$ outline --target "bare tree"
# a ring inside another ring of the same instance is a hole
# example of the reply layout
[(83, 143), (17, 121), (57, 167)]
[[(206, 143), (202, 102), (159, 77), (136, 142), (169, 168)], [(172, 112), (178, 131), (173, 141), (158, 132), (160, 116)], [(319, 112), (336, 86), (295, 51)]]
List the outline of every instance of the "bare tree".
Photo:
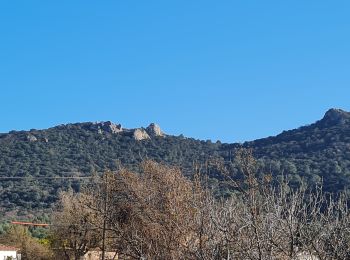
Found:
[(140, 173), (135, 173), (122, 169), (116, 173), (108, 172), (86, 189), (81, 197), (84, 198), (82, 207), (88, 210), (90, 218), (97, 223), (96, 227), (100, 230), (107, 247), (123, 255), (136, 259), (146, 258), (151, 259), (181, 259), (185, 257), (195, 229), (194, 220), (198, 211), (194, 202), (196, 198), (196, 191), (192, 182), (184, 177), (179, 169), (165, 166), (151, 161), (147, 161), (141, 164)]
[(279, 183), (273, 183), (271, 175), (267, 174), (262, 176), (257, 174), (257, 164), (251, 150), (242, 149), (237, 152), (236, 162), (240, 167), (242, 178), (237, 180), (221, 161), (210, 162), (218, 168), (229, 185), (238, 192), (229, 198), (215, 198), (208, 184), (207, 177), (198, 167), (192, 181), (184, 177), (179, 169), (150, 161), (143, 162), (140, 167), (140, 171), (136, 173), (123, 169), (116, 172), (108, 172), (98, 178), (79, 195), (67, 194), (62, 197), (62, 211), (56, 215), (56, 222), (70, 229), (55, 230), (57, 238), (67, 237), (59, 241), (62, 248), (68, 252), (74, 249), (74, 257), (81, 256), (88, 248), (99, 246), (103, 251), (107, 249), (117, 251), (120, 257), (126, 257), (130, 259), (185, 259), (208, 260), (212, 259), (273, 260), (296, 260), (307, 256), (311, 259), (349, 259), (350, 233), (350, 216), (347, 204), (349, 200), (344, 194), (335, 199), (322, 193), (322, 186), (309, 189), (304, 185), (297, 189), (290, 188), (287, 181), (283, 180)]
[(60, 203), (59, 208), (53, 215), (52, 222), (53, 246), (56, 250), (56, 253), (62, 253), (64, 258), (68, 260), (73, 259), (77, 260), (86, 253), (89, 249), (99, 247), (102, 237), (101, 233), (98, 227), (100, 226), (101, 220), (95, 213), (85, 206), (93, 199), (87, 194), (73, 194), (68, 192), (60, 194)]

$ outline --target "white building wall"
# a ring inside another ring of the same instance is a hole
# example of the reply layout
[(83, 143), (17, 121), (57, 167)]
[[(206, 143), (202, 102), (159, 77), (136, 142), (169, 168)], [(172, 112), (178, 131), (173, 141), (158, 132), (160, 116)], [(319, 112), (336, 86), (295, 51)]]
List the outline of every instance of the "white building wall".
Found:
[(9, 257), (13, 257), (11, 258), (16, 259), (17, 253), (16, 255), (16, 251), (0, 251), (0, 260), (6, 260), (8, 256)]

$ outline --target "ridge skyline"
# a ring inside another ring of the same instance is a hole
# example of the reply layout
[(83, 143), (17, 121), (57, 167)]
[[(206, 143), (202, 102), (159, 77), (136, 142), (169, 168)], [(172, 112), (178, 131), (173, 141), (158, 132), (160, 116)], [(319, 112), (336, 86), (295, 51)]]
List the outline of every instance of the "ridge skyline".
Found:
[(99, 125), (103, 127), (111, 125), (114, 128), (120, 129), (114, 133), (112, 129), (113, 134), (117, 134), (120, 132), (129, 133), (133, 133), (138, 130), (144, 131), (148, 133), (148, 129), (153, 127), (158, 128), (162, 136), (183, 136), (186, 138), (191, 138), (197, 140), (209, 140), (213, 142), (217, 142), (217, 141), (228, 144), (241, 144), (248, 143), (277, 136), (286, 132), (296, 130), (301, 128), (310, 126), (316, 124), (320, 124), (323, 126), (331, 126), (332, 124), (336, 124), (340, 122), (350, 122), (350, 112), (340, 108), (330, 108), (324, 113), (323, 117), (313, 122), (288, 129), (285, 129), (276, 134), (271, 134), (267, 136), (257, 138), (249, 140), (226, 142), (220, 139), (216, 140), (206, 139), (197, 138), (192, 136), (187, 135), (184, 133), (176, 134), (168, 133), (167, 131), (163, 131), (160, 124), (153, 122), (149, 123), (147, 127), (143, 126), (135, 127), (125, 127), (119, 122), (114, 122), (110, 120), (102, 121), (71, 122), (69, 123), (55, 125), (47, 128), (43, 128), (39, 129), (33, 128), (26, 130), (11, 130), (7, 132), (0, 132), (0, 136), (1, 135), (11, 134), (11, 132), (24, 132), (43, 131), (51, 129), (55, 129), (61, 127), (67, 127), (71, 125), (83, 125), (88, 124), (95, 125)]

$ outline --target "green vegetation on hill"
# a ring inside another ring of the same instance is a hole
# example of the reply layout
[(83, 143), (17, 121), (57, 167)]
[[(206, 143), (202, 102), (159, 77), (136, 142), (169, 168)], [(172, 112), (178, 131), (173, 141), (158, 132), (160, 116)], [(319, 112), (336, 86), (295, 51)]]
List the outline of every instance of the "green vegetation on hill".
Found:
[(350, 113), (336, 109), (331, 109), (325, 114), (324, 118), (311, 125), (302, 127), (294, 130), (286, 131), (277, 136), (254, 141), (246, 144), (244, 146), (253, 148), (256, 156), (264, 160), (265, 166), (270, 167), (273, 173), (285, 173), (291, 175), (292, 181), (299, 182), (302, 178), (311, 183), (323, 181), (326, 191), (333, 192), (349, 188), (350, 186)]
[(232, 191), (227, 188), (218, 173), (220, 169), (215, 162), (222, 162), (231, 173), (233, 178), (240, 178), (241, 174), (234, 160), (235, 150), (243, 146), (252, 148), (259, 164), (259, 169), (265, 173), (270, 172), (276, 176), (284, 176), (290, 179), (291, 184), (297, 186), (304, 180), (312, 184), (323, 181), (326, 191), (335, 192), (349, 187), (350, 181), (350, 113), (333, 109), (328, 111), (323, 119), (311, 125), (284, 132), (275, 137), (271, 137), (241, 144), (223, 144), (219, 142), (203, 141), (177, 136), (158, 136), (149, 132), (148, 128), (141, 130), (149, 133), (150, 139), (136, 140), (133, 135), (133, 130), (125, 130), (118, 132), (120, 127), (109, 122), (99, 123), (82, 123), (63, 125), (44, 130), (16, 131), (0, 135), (0, 177), (22, 177), (22, 179), (1, 179), (0, 186), (0, 205), (4, 212), (13, 212), (17, 215), (26, 215), (30, 212), (47, 209), (57, 200), (57, 194), (62, 190), (72, 189), (78, 191), (83, 183), (89, 180), (67, 179), (43, 179), (49, 177), (76, 176), (90, 176), (95, 172), (99, 173), (108, 169), (115, 170), (121, 165), (132, 169), (137, 167), (142, 160), (148, 159), (173, 165), (180, 165), (186, 175), (191, 176), (195, 165), (200, 165), (210, 177), (210, 183), (217, 191), (218, 195), (228, 195)]

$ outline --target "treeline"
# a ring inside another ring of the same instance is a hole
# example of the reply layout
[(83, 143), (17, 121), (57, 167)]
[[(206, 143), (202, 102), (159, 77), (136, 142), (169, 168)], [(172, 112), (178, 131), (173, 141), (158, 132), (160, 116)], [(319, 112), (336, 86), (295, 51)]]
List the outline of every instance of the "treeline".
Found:
[(310, 190), (303, 186), (296, 189), (291, 188), (285, 180), (275, 184), (272, 175), (258, 175), (256, 161), (249, 150), (239, 150), (236, 158), (243, 175), (240, 180), (234, 179), (229, 169), (223, 170), (222, 178), (239, 192), (227, 198), (216, 198), (208, 185), (208, 179), (200, 173), (202, 169), (198, 168), (192, 181), (185, 177), (179, 168), (166, 166), (152, 161), (146, 161), (141, 164), (139, 171), (135, 173), (125, 169), (114, 172), (109, 172), (100, 177), (96, 177), (95, 182), (79, 193), (61, 193), (60, 205), (54, 215), (52, 229), (52, 245), (57, 259), (78, 259), (89, 250), (97, 248), (118, 253), (120, 259), (289, 259), (305, 259), (301, 257), (315, 257), (312, 259), (350, 259), (350, 213), (348, 209), (348, 199), (344, 193), (335, 197), (324, 194), (319, 186)]

